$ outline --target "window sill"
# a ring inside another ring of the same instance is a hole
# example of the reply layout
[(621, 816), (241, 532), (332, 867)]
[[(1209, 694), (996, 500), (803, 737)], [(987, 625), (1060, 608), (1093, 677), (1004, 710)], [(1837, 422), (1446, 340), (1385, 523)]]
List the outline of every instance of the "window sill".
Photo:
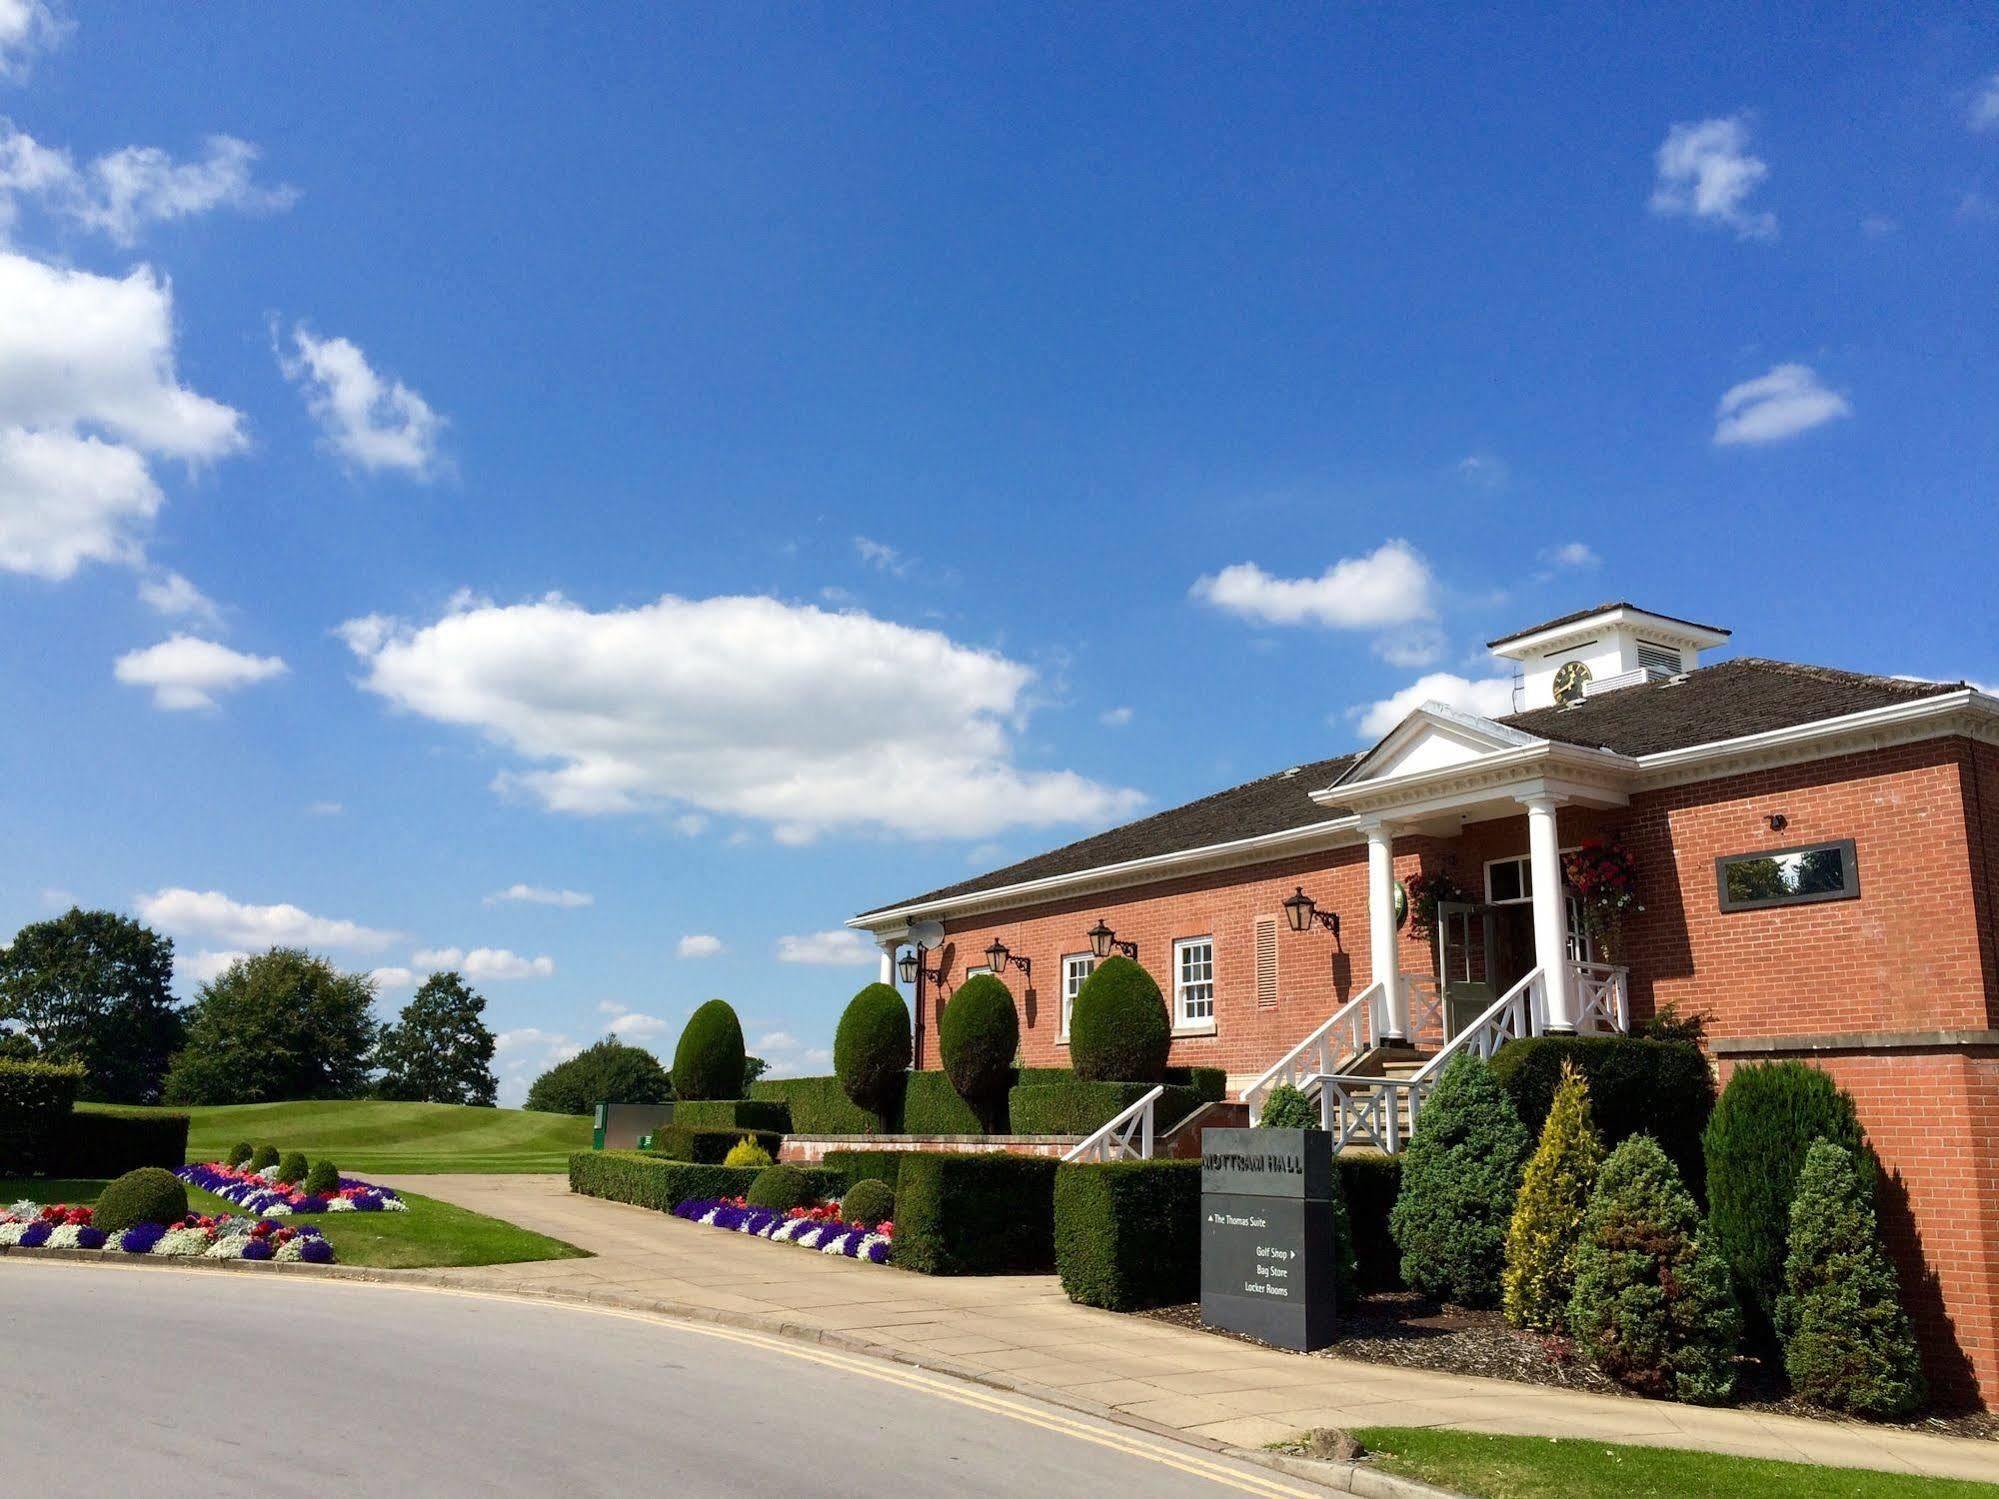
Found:
[(1070, 1043), (1068, 1035), (1058, 1035), (1054, 1040), (1054, 1044), (1058, 1047), (1067, 1048)]
[(1217, 1028), (1214, 1022), (1210, 1020), (1202, 1023), (1174, 1026), (1170, 1034), (1175, 1038), (1191, 1038), (1213, 1036), (1217, 1034)]

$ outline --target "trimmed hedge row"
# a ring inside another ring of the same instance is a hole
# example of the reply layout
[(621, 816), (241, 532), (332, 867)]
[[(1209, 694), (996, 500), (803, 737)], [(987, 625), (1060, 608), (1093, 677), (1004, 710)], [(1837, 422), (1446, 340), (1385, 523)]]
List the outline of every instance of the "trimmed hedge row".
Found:
[(1401, 1157), (1340, 1154), (1333, 1159), (1346, 1203), (1347, 1218), (1355, 1259), (1355, 1288), (1360, 1294), (1404, 1289), (1400, 1268), (1400, 1251), (1390, 1231), (1389, 1218), (1400, 1187)]
[(54, 1171), (62, 1143), (62, 1131), (86, 1073), (81, 1064), (54, 1064), (45, 1062), (0, 1060), (0, 1175), (23, 1175)]
[(892, 1189), (898, 1187), (902, 1163), (923, 1152), (857, 1149), (828, 1151), (824, 1156), (822, 1166), (841, 1175), (851, 1182), (873, 1179), (882, 1182)]
[(852, 1102), (836, 1075), (758, 1081), (750, 1085), (751, 1100), (785, 1105), (790, 1122), (788, 1133), (807, 1135), (850, 1135), (900, 1132), (902, 1112), (902, 1082), (898, 1082), (893, 1097), (893, 1107), (879, 1115)]
[[(1015, 1134), (1089, 1135), (1148, 1093), (1153, 1085), (1144, 1083), (1088, 1082), (1069, 1076), (1062, 1082), (1015, 1086), (1008, 1095), (1010, 1130)], [(1206, 1102), (1192, 1087), (1167, 1086), (1155, 1105), (1155, 1129), (1164, 1131)]]
[(1537, 1138), (1549, 1112), (1564, 1060), (1573, 1060), (1587, 1085), (1595, 1123), (1608, 1149), (1635, 1134), (1648, 1133), (1660, 1144), (1697, 1197), (1704, 1197), (1705, 1171), (1701, 1138), (1715, 1103), (1715, 1086), (1705, 1058), (1693, 1045), (1625, 1036), (1589, 1037), (1544, 1036), (1510, 1041), (1493, 1056), (1490, 1067), (1531, 1135)]
[[(931, 1070), (906, 1074), (893, 1091), (890, 1106), (877, 1115), (850, 1101), (837, 1076), (764, 1080), (750, 1085), (752, 1100), (788, 1105), (790, 1134), (818, 1135), (909, 1134), (982, 1134), (977, 1113), (954, 1090), (942, 1072)], [(1104, 1094), (1094, 1115), (1073, 1102), (1062, 1103), (1063, 1117), (1082, 1127), (1046, 1128), (1043, 1123), (1055, 1106), (1045, 1094), (1028, 1099), (1027, 1123), (1014, 1116), (1013, 1096), (1025, 1088), (1076, 1088), (1080, 1080), (1067, 1068), (1021, 1068), (1014, 1073), (1005, 1123), (1011, 1133), (1090, 1133), (1145, 1091), (1143, 1086), (1107, 1107), (1114, 1095)], [(1176, 1123), (1201, 1103), (1221, 1100), (1226, 1094), (1226, 1071), (1220, 1068), (1180, 1067), (1166, 1069), (1168, 1091), (1157, 1108), (1161, 1127)], [(682, 1104), (676, 1106), (674, 1123), (691, 1123)], [(1094, 1087), (1127, 1088), (1131, 1085), (1080, 1085)]]
[(790, 1111), (783, 1101), (752, 1099), (748, 1100), (679, 1100), (672, 1105), (671, 1126), (695, 1129), (720, 1129), (767, 1132), (782, 1134), (791, 1132)]
[(1058, 1163), (1052, 1158), (993, 1153), (912, 1153), (900, 1164), (892, 1262), (908, 1270), (937, 1275), (1047, 1272), (1055, 1268), (1054, 1221), (1054, 1181)]
[[(674, 1161), (644, 1151), (581, 1151), (570, 1156), (570, 1186), (571, 1192), (666, 1211), (688, 1200), (746, 1195), (760, 1171)], [(836, 1171), (800, 1168), (799, 1173), (816, 1196), (833, 1197), (844, 1191), (846, 1183)]]
[(87, 1112), (71, 1114), (62, 1127), (52, 1174), (83, 1178), (116, 1177), (142, 1167), (159, 1167), (174, 1171), (185, 1164), (190, 1121), (188, 1115), (122, 1115)]
[(942, 1071), (924, 1070), (910, 1073), (906, 1090), (901, 1128), (904, 1133), (920, 1135), (981, 1135), (987, 1133), (978, 1113), (957, 1092), (946, 1075)]
[(738, 1129), (706, 1129), (689, 1127), (676, 1122), (659, 1128), (653, 1132), (650, 1153), (667, 1159), (698, 1164), (721, 1164), (733, 1147), (746, 1137), (751, 1138), (775, 1160), (784, 1136), (775, 1132)]
[(1120, 1312), (1187, 1302), (1199, 1297), (1201, 1242), (1201, 1161), (1155, 1159), (1098, 1164), (1061, 1164), (1056, 1172), (1053, 1198), (1055, 1255), (1063, 1289), (1072, 1301)]

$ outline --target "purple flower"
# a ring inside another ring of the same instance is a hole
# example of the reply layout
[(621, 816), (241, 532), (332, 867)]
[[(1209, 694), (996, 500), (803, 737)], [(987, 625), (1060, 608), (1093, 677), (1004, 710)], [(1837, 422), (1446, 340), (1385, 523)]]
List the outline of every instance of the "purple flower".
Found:
[(334, 1254), (331, 1244), (322, 1237), (303, 1238), (301, 1243), (300, 1256), (302, 1261), (315, 1264), (328, 1264), (334, 1262)]
[(167, 1231), (165, 1226), (155, 1223), (142, 1223), (127, 1229), (118, 1239), (118, 1248), (128, 1253), (145, 1254), (150, 1252)]
[(39, 1247), (45, 1244), (52, 1231), (51, 1225), (45, 1221), (38, 1220), (28, 1226), (18, 1241), (20, 1247), (28, 1248)]
[(98, 1249), (104, 1246), (106, 1236), (102, 1230), (87, 1225), (80, 1227), (78, 1234), (78, 1246), (87, 1249)]
[(241, 1255), (244, 1260), (262, 1261), (271, 1259), (272, 1248), (266, 1240), (253, 1237), (245, 1242)]
[(321, 1196), (305, 1195), (294, 1199), (291, 1204), (295, 1213), (320, 1213), (327, 1210), (327, 1199)]

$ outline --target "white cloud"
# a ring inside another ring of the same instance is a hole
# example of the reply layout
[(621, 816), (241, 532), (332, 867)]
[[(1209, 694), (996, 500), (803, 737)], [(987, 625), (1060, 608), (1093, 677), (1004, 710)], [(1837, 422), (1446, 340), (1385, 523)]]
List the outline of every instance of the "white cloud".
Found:
[(322, 427), (327, 444), (335, 453), (364, 471), (397, 470), (419, 479), (431, 479), (441, 466), (437, 447), (445, 422), (416, 391), (397, 380), (385, 381), (369, 363), (360, 347), (342, 337), (320, 339), (300, 324), (293, 329), (294, 358), (279, 357), (285, 375), (302, 386), (309, 410)]
[(176, 976), (199, 984), (211, 982), (218, 978), (237, 962), (250, 956), (246, 951), (230, 950), (218, 951), (199, 950), (185, 954), (177, 953), (175, 959)]
[(0, 0), (0, 78), (18, 78), (23, 75), (32, 56), (56, 45), (69, 28), (45, 0)]
[(710, 934), (688, 934), (681, 937), (677, 945), (677, 956), (683, 959), (698, 959), (716, 956), (724, 952), (724, 943), (717, 937)]
[(1498, 490), (1505, 487), (1510, 477), (1510, 468), (1504, 459), (1492, 454), (1471, 454), (1458, 461), (1456, 471), (1465, 482), (1485, 490)]
[(1999, 129), (1999, 72), (1995, 72), (1991, 77), (1985, 80), (1972, 100), (1967, 112), (1967, 125), (1974, 131), (1985, 131)]
[(594, 904), (594, 896), (588, 893), (571, 890), (531, 886), (524, 883), (516, 883), (506, 889), (486, 896), (483, 903), (491, 905), (507, 902), (515, 902), (545, 905), (568, 909), (586, 907)]
[(868, 827), (929, 836), (983, 836), (1006, 826), (1105, 822), (1134, 811), (1143, 798), (1066, 771), (1026, 771), (1011, 763), (1011, 734), (1025, 719), (1033, 671), (990, 651), (966, 648), (937, 632), (760, 597), (664, 598), (649, 606), (596, 613), (554, 595), (533, 603), (502, 607), (467, 599), (427, 627), (374, 617), (349, 621), (341, 631), (367, 668), (361, 684), (395, 705), (445, 723), (467, 725), (545, 767), (503, 774), (496, 785), (531, 795), (553, 810), (577, 814), (693, 811), (756, 819), (790, 842), (836, 827)]
[(114, 664), (114, 676), (121, 683), (152, 688), (155, 707), (168, 710), (214, 708), (216, 694), (229, 692), (285, 674), (288, 669), (280, 657), (245, 654), (197, 637), (178, 634), (164, 642), (120, 656)]
[(1594, 568), (1601, 564), (1601, 556), (1584, 541), (1572, 541), (1547, 550), (1543, 554), (1543, 559), (1559, 567), (1579, 569)]
[(31, 198), (52, 213), (85, 228), (102, 233), (120, 245), (132, 245), (147, 226), (201, 215), (222, 207), (248, 212), (280, 211), (296, 201), (297, 191), (288, 187), (266, 188), (251, 180), (258, 148), (226, 134), (208, 137), (201, 160), (182, 162), (158, 147), (130, 146), (108, 153), (78, 167), (65, 150), (46, 147), (8, 121), (0, 120), (0, 216), (11, 222), (22, 198)]
[(1884, 215), (1875, 214), (1862, 217), (1861, 226), (1862, 232), (1871, 238), (1879, 238), (1894, 234), (1899, 230), (1900, 224), (1894, 218)]
[(871, 940), (849, 928), (802, 935), (784, 935), (777, 940), (776, 956), (780, 962), (824, 966), (857, 966), (879, 962), (880, 951)]
[(345, 810), (341, 802), (328, 800), (309, 802), (304, 809), (306, 815), (318, 817), (340, 816)]
[(1099, 714), (1099, 722), (1105, 726), (1117, 728), (1129, 725), (1133, 717), (1133, 709), (1128, 706), (1117, 706), (1105, 710)]
[(1193, 596), (1224, 610), (1261, 623), (1281, 625), (1315, 624), (1344, 629), (1375, 629), (1429, 618), (1434, 612), (1435, 580), (1426, 561), (1407, 540), (1391, 539), (1367, 556), (1339, 560), (1317, 578), (1285, 579), (1272, 576), (1253, 563), (1234, 564), (1195, 582)]
[(830, 1070), (832, 1063), (831, 1052), (826, 1048), (805, 1046), (787, 1032), (773, 1031), (760, 1038), (750, 1050), (770, 1063), (767, 1076), (777, 1078), (824, 1074)]
[(171, 618), (188, 618), (213, 630), (221, 630), (223, 623), (221, 609), (194, 584), (178, 572), (161, 571), (141, 579), (138, 585), (138, 595), (141, 601), (156, 612)]
[(172, 886), (137, 898), (138, 913), (148, 922), (173, 934), (209, 937), (247, 949), (261, 949), (276, 946), (318, 947), (363, 951), (379, 950), (396, 940), (395, 932), (367, 927), (349, 920), (316, 916), (290, 904), (255, 905), (238, 902), (219, 891), (202, 892)]
[(61, 581), (92, 560), (136, 565), (143, 557), (143, 535), (163, 500), (146, 464), (150, 456), (194, 461), (220, 457), (243, 446), (240, 413), (181, 386), (174, 370), (171, 287), (142, 265), (120, 280), (61, 268), (0, 249), (0, 569)]
[(468, 979), (491, 981), (507, 981), (551, 977), (555, 971), (554, 961), (546, 956), (526, 957), (505, 949), (477, 948), (465, 954), (462, 970)]
[(1436, 701), (1461, 711), (1494, 718), (1513, 713), (1513, 683), (1509, 677), (1472, 680), (1446, 671), (1428, 674), (1389, 697), (1351, 712), (1358, 719), (1360, 732), (1369, 739), (1377, 739), (1389, 732), (1408, 714), (1429, 701)]
[(411, 968), (403, 966), (384, 966), (371, 970), (369, 976), (379, 991), (395, 991), (414, 987), (416, 974)]
[(1778, 223), (1773, 213), (1749, 211), (1745, 201), (1769, 173), (1767, 165), (1748, 151), (1748, 118), (1739, 115), (1674, 124), (1656, 154), (1657, 178), (1649, 206), (1655, 214), (1681, 216), (1723, 224), (1733, 229), (1741, 240), (1774, 239)]
[(1417, 625), (1377, 638), (1373, 645), (1374, 652), (1384, 660), (1397, 667), (1412, 668), (1432, 664), (1442, 658), (1448, 648), (1448, 639), (1441, 630), (1430, 626)]
[(411, 963), (417, 966), (434, 970), (458, 968), (463, 963), (465, 956), (464, 950), (457, 947), (418, 948), (411, 956)]
[(1731, 387), (1717, 405), (1717, 424), (1712, 441), (1717, 445), (1758, 444), (1783, 440), (1852, 413), (1846, 396), (1823, 385), (1812, 368), (1795, 362), (1774, 366), (1768, 373)]
[(897, 577), (905, 576), (911, 568), (911, 561), (893, 546), (862, 536), (856, 536), (853, 541), (856, 552), (862, 561), (873, 567)]
[(550, 1067), (577, 1055), (581, 1048), (569, 1035), (533, 1027), (522, 1027), (498, 1032), (495, 1037), (495, 1064), (498, 1083), (498, 1102), (505, 1107), (520, 1107), (533, 1080)]
[(640, 1012), (618, 1012), (608, 1023), (607, 1030), (623, 1039), (637, 1038), (644, 1039), (660, 1036), (679, 1029), (677, 1024), (663, 1018)]

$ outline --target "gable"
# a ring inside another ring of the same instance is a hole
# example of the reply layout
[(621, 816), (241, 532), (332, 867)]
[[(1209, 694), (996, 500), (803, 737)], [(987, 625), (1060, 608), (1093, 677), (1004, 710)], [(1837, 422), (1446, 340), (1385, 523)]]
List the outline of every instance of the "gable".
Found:
[(1499, 751), (1518, 748), (1537, 742), (1535, 735), (1431, 701), (1413, 711), (1356, 764), (1343, 783), (1377, 780), (1435, 771), (1461, 765)]

